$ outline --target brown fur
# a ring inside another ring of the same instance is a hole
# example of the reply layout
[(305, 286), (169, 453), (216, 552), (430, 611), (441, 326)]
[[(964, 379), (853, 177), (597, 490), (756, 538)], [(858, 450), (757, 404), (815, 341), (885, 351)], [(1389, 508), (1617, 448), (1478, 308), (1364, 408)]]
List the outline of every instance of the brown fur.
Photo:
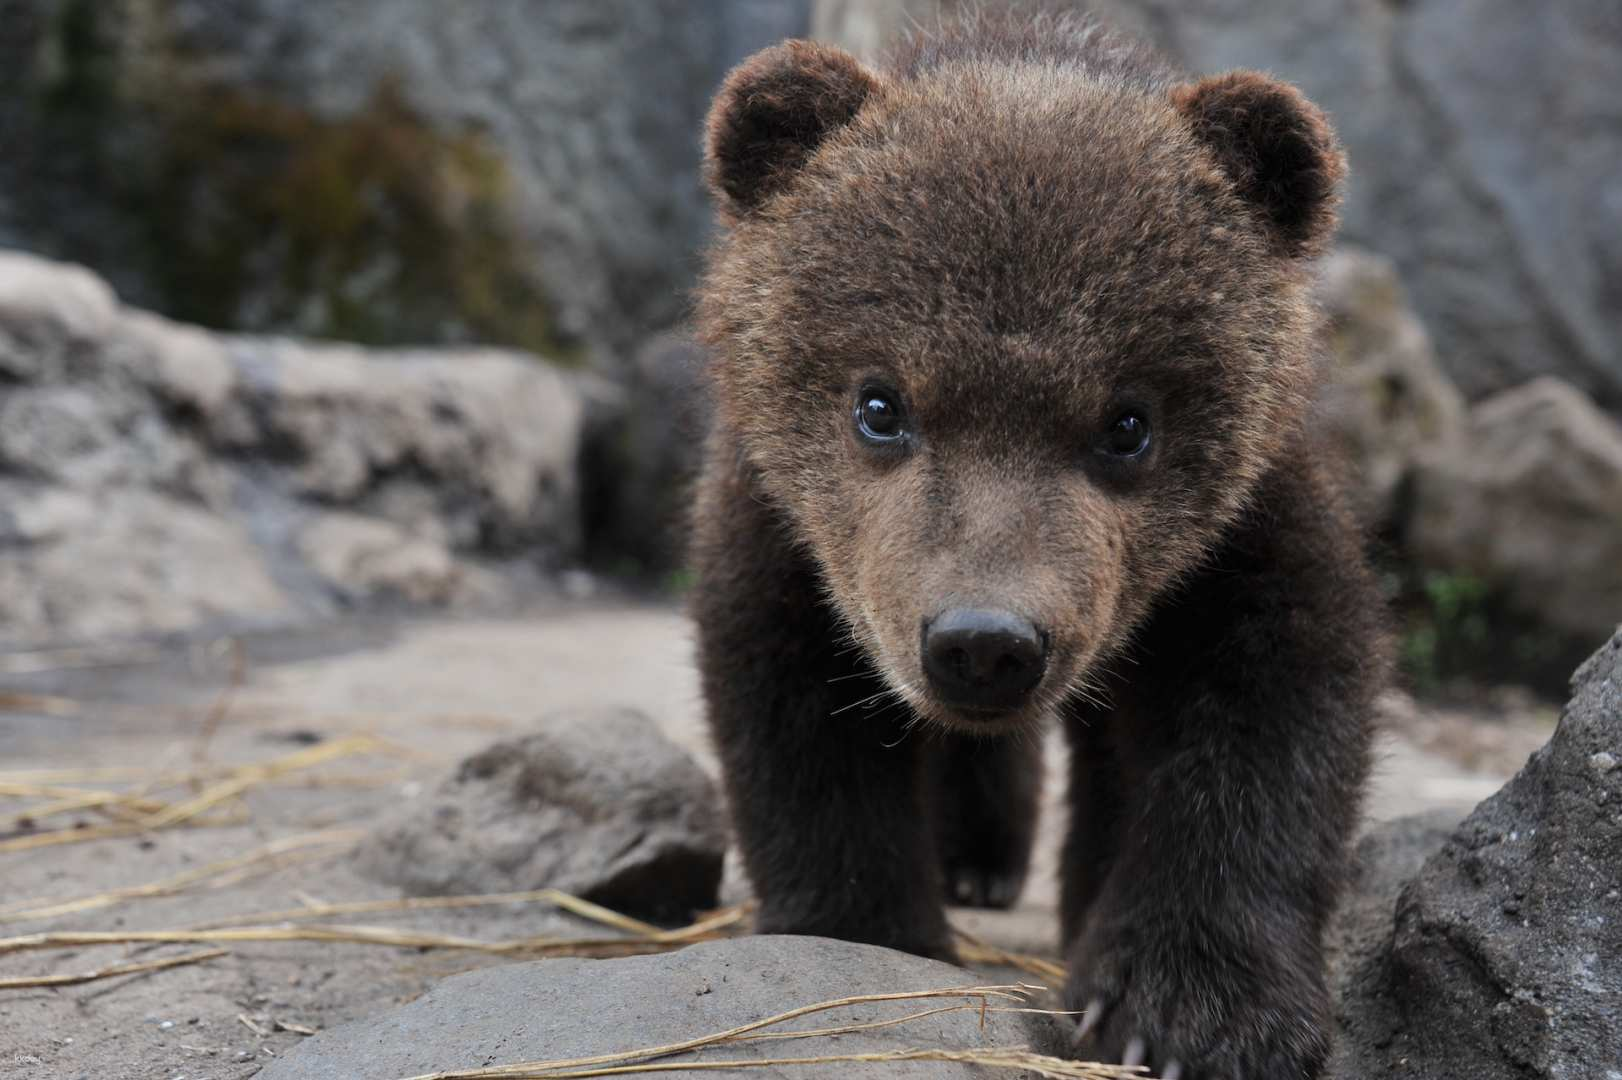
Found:
[[(1323, 117), (1293, 90), (1251, 73), (1183, 84), (1140, 49), (1080, 22), (981, 23), (902, 50), (880, 74), (829, 48), (790, 42), (752, 58), (727, 81), (709, 122), (710, 179), (731, 226), (714, 250), (698, 303), (718, 407), (695, 524), (700, 650), (708, 702), (763, 929), (825, 933), (949, 956), (941, 894), (1008, 903), (1023, 877), (1036, 793), (1032, 754), (989, 750), (990, 735), (1031, 745), (1041, 724), (1065, 718), (1077, 747), (1065, 884), (1065, 938), (1074, 960), (1073, 1003), (1105, 1000), (1107, 1049), (1140, 1035), (1165, 1059), (1253, 1076), (1303, 1076), (1321, 1061), (1326, 1017), (1319, 946), (1366, 768), (1367, 710), (1380, 670), (1376, 607), (1355, 539), (1302, 425), (1318, 377), (1306, 256), (1328, 240), (1341, 161)], [(1045, 678), (1023, 707), (995, 721), (956, 712), (932, 694), (920, 663), (920, 628), (948, 607), (1014, 610), (1044, 630), (1050, 649)], [(913, 435), (903, 447), (876, 450), (855, 435), (851, 408), (859, 387), (876, 379), (900, 395)], [(1131, 465), (1098, 453), (1098, 436), (1127, 405), (1151, 417), (1151, 449)]]

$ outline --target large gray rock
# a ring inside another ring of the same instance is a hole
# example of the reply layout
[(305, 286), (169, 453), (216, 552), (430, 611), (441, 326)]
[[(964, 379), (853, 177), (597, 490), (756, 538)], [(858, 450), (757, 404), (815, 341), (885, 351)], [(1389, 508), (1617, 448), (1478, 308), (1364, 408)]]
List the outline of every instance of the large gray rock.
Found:
[(1498, 793), (1481, 804), (1400, 892), (1392, 932), (1355, 959), (1342, 978), (1340, 1076), (1416, 1080), (1608, 1079), (1622, 1073), (1622, 699), (1622, 635), (1621, 631), (1573, 676), (1574, 694), (1551, 741)]
[(1411, 507), (1403, 529), (1405, 549), (1422, 564), (1468, 573), (1504, 591), (1517, 608), (1568, 634), (1599, 641), (1622, 620), (1622, 427), (1570, 385), (1547, 376), (1485, 400), (1471, 409), (1462, 438), (1425, 448), (1414, 471)]
[[(971, 971), (873, 946), (808, 937), (760, 936), (695, 945), (671, 954), (608, 960), (553, 960), (501, 966), (448, 978), (413, 1003), (378, 1017), (361, 1019), (306, 1040), (265, 1067), (260, 1080), (379, 1080), (526, 1061), (586, 1057), (678, 1042), (747, 1024), (797, 1007), (855, 995), (982, 985), (986, 979)], [(923, 1048), (1025, 1048), (1050, 1036), (1042, 1018), (992, 1012), (971, 1009), (831, 1038), (751, 1041), (667, 1061), (715, 1061), (873, 1053)], [(985, 1071), (963, 1064), (926, 1062), (757, 1067), (748, 1072), (776, 1078), (983, 1078)], [(843, 1008), (804, 1018), (784, 1030), (804, 1030), (894, 1018), (949, 1003), (936, 1001), (905, 1001)], [(1004, 1072), (1009, 1079), (1035, 1080), (1028, 1072)]]
[(599, 441), (607, 458), (587, 473), (613, 479), (613, 491), (593, 494), (588, 501), (608, 512), (596, 537), (647, 576), (681, 567), (685, 556), (687, 521), (694, 501), (692, 488), (702, 456), (709, 406), (704, 379), (705, 356), (701, 347), (684, 332), (656, 335), (638, 349), (624, 381), (625, 411)]
[(1413, 312), (1390, 260), (1354, 248), (1332, 253), (1322, 264), (1318, 295), (1326, 313), (1325, 344), (1333, 367), (1320, 404), (1327, 427), (1360, 474), (1359, 497), (1367, 519), (1382, 524), (1392, 520), (1398, 491), (1423, 450), (1457, 441), (1463, 428), (1465, 407), (1461, 394), (1439, 367), (1428, 335)]
[(90, 495), (56, 487), (0, 480), (0, 642), (33, 643), (61, 637), (90, 641), (194, 630), (200, 626), (290, 621), (299, 614), (293, 598), (275, 582), (245, 526), (190, 503), (148, 491), (116, 491)]
[(297, 549), (313, 569), (352, 606), (398, 599), (412, 605), (451, 606), (480, 594), (492, 597), (500, 587), (492, 575), (455, 558), (442, 543), (416, 536), (394, 522), (364, 515), (339, 512), (320, 514), (298, 533)]
[[(1327, 939), (1333, 982), (1346, 983), (1359, 965), (1389, 941), (1394, 905), (1403, 887), (1420, 871), (1426, 861), (1441, 849), (1460, 822), (1460, 811), (1436, 809), (1375, 824), (1359, 839), (1354, 852), (1350, 880), (1333, 919)], [(1337, 984), (1337, 996), (1344, 988)]]
[(640, 336), (678, 321), (710, 218), (700, 179), (700, 130), (710, 96), (728, 68), (749, 52), (806, 28), (805, 0), (546, 0), (332, 0), (315, 5), (294, 0), (11, 0), (3, 6), (0, 59), (15, 89), (0, 100), (0, 193), (0, 242), (86, 263), (105, 273), (132, 302), (207, 325), (395, 343), (484, 341), (535, 348), (578, 343), (606, 361), (623, 361)]
[[(1330, 112), (1352, 159), (1343, 230), (1346, 239), (1394, 258), (1451, 376), (1472, 399), (1543, 374), (1557, 374), (1592, 394), (1608, 410), (1622, 409), (1622, 204), (1622, 7), (1613, 0), (1577, 0), (1551, 5), (1439, 0), (1403, 4), (1380, 0), (1241, 0), (1192, 4), (1182, 0), (1099, 0), (1087, 5), (1157, 44), (1194, 72), (1257, 67), (1295, 82)], [(961, 0), (817, 0), (817, 25), (833, 37), (863, 48), (911, 18), (929, 23), (936, 10), (964, 6)]]
[(595, 380), (562, 371), (532, 356), (484, 349), (377, 351), (296, 341), (211, 334), (121, 306), (105, 282), (78, 268), (0, 250), (0, 625), (0, 646), (197, 629), (214, 624), (284, 622), (382, 603), (435, 607), (487, 605), (541, 586), (547, 573), (580, 557), (584, 540), (580, 462), (588, 402), (614, 400)]
[(556, 714), (542, 719), (535, 734), (496, 745), (468, 759), (436, 791), (404, 806), (376, 830), (359, 863), (362, 872), (412, 895), (478, 894), (556, 888), (624, 912), (669, 921), (683, 921), (699, 910), (716, 906), (727, 839), (719, 794), (708, 776), (647, 717), (629, 708)]

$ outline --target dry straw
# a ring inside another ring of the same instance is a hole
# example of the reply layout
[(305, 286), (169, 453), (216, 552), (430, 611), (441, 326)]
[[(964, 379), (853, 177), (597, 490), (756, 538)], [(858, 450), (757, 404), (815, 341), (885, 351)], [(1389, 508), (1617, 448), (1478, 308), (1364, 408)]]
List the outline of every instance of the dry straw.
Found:
[[(1019, 1070), (1058, 1080), (1123, 1080), (1144, 1076), (1143, 1068), (1071, 1061), (1016, 1048), (919, 1048), (861, 1054), (839, 1054), (718, 1061), (664, 1061), (659, 1059), (771, 1037), (785, 1039), (822, 1038), (899, 1025), (945, 1013), (964, 1012), (978, 1015), (983, 1025), (985, 1013), (1006, 1010), (990, 1006), (993, 1000), (1023, 1006), (1039, 988), (1022, 984), (953, 987), (934, 990), (850, 996), (796, 1008), (758, 1021), (680, 1042), (589, 1057), (526, 1062), (417, 1075), (404, 1080), (552, 1080), (665, 1072), (686, 1072), (778, 1067), (793, 1065), (816, 1066), (920, 1062), (959, 1063), (1000, 1070)], [(956, 1004), (876, 1022), (857, 1023), (811, 1030), (770, 1032), (766, 1030), (808, 1015), (846, 1007), (895, 1002), (945, 999)]]
[(100, 826), (62, 828), (0, 840), (0, 854), (134, 835), (181, 826), (237, 824), (246, 819), (241, 814), (209, 814), (257, 787), (343, 758), (372, 753), (399, 753), (398, 749), (371, 735), (355, 735), (301, 750), (264, 763), (162, 779), (161, 787), (193, 786), (199, 790), (188, 799), (167, 803), (150, 798), (150, 792), (161, 784), (153, 781), (136, 793), (98, 792), (56, 787), (38, 777), (0, 776), (0, 794), (43, 796), (57, 801), (25, 812), (19, 816), (38, 819), (44, 810), (56, 815), (66, 809), (95, 808), (119, 819)]
[[(559, 890), (546, 889), (529, 892), (434, 898), (416, 898), (310, 905), (303, 908), (233, 917), (194, 927), (145, 931), (49, 931), (0, 939), (0, 955), (16, 952), (120, 944), (214, 944), (303, 941), (460, 950), (499, 955), (611, 957), (665, 951), (698, 941), (714, 939), (743, 923), (748, 911), (742, 906), (720, 910), (680, 929), (664, 930)], [(609, 938), (530, 937), (493, 941), (367, 925), (294, 925), (298, 920), (360, 913), (407, 912), (516, 903), (544, 903), (629, 935)], [(135, 896), (159, 895), (175, 878), (142, 887), (55, 905), (58, 914), (91, 909), (110, 896), (113, 902)], [(224, 863), (198, 871), (219, 870)]]
[(71, 699), (56, 696), (0, 691), (0, 713), (29, 713), (48, 716), (64, 717), (77, 715), (80, 711), (79, 703)]
[(959, 957), (963, 963), (973, 965), (987, 965), (1011, 967), (1036, 976), (1051, 986), (1061, 986), (1066, 976), (1065, 967), (1045, 958), (1014, 952), (994, 946), (958, 928), (953, 928), (959, 943)]
[(202, 962), (227, 955), (226, 950), (210, 949), (173, 957), (114, 965), (85, 973), (5, 978), (0, 978), (0, 990), (13, 990), (73, 985), (122, 976), (141, 974)]
[(77, 899), (60, 901), (26, 900), (0, 906), (0, 924), (48, 919), (102, 909), (133, 900), (174, 895), (199, 886), (217, 888), (233, 884), (252, 873), (287, 865), (299, 857), (332, 853), (331, 849), (348, 847), (365, 834), (361, 829), (341, 829), (294, 836), (272, 842), (250, 852), (142, 885), (125, 887)]

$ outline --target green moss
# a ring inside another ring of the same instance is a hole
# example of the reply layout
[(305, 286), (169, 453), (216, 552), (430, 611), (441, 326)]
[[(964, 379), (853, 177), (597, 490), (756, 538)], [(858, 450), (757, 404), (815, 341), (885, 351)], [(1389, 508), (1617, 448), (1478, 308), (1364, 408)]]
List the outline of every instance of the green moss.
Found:
[(146, 213), (160, 284), (172, 314), (208, 325), (259, 328), (279, 327), (372, 344), (468, 340), (526, 348), (569, 360), (578, 355), (551, 331), (547, 311), (511, 224), (507, 175), (500, 159), (476, 135), (441, 135), (410, 109), (396, 86), (384, 84), (364, 109), (343, 118), (327, 118), (285, 103), (230, 89), (183, 95), (161, 104), (154, 163), (125, 194), (132, 211)]
[(672, 596), (680, 597), (689, 594), (696, 585), (697, 581), (695, 571), (684, 567), (667, 571), (662, 580), (662, 591)]
[(215, 328), (295, 332), (375, 344), (477, 342), (530, 349), (569, 363), (583, 359), (582, 349), (556, 332), (530, 250), (513, 224), (511, 181), (500, 155), (478, 134), (439, 131), (411, 108), (399, 86), (384, 82), (364, 106), (346, 115), (322, 115), (255, 88), (209, 83), (207, 57), (189, 55), (166, 0), (60, 0), (35, 28), (33, 64), (22, 81), (37, 102), (25, 144), (50, 179), (19, 195), (58, 254), (90, 263), (112, 276), (133, 301)]
[(1466, 573), (1410, 569), (1392, 573), (1387, 582), (1400, 620), (1399, 663), (1403, 674), (1417, 692), (1434, 695), (1460, 683), (1469, 685), (1516, 684), (1526, 686), (1557, 699), (1564, 695), (1568, 675), (1592, 645), (1542, 625), (1517, 608), (1504, 591), (1478, 577)]

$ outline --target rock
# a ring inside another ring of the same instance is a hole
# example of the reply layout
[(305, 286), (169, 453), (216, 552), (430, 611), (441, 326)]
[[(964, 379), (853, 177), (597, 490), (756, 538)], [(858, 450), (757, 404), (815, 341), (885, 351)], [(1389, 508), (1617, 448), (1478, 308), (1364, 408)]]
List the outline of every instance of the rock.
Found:
[(687, 334), (673, 333), (653, 337), (638, 350), (625, 380), (625, 401), (603, 420), (591, 443), (597, 448), (585, 470), (588, 484), (597, 477), (597, 490), (587, 492), (587, 507), (602, 507), (604, 518), (593, 532), (593, 542), (636, 564), (632, 569), (647, 577), (678, 570), (685, 556), (687, 514), (692, 503), (691, 486), (697, 476), (708, 419), (708, 396), (703, 382), (705, 357), (700, 346)]
[[(1449, 374), (1471, 400), (1545, 374), (1556, 374), (1591, 394), (1606, 409), (1622, 408), (1622, 179), (1614, 164), (1622, 155), (1622, 11), (1613, 0), (1577, 0), (1554, 7), (1447, 0), (1405, 3), (1358, 0), (1279, 0), (1194, 4), (1179, 0), (1096, 0), (1085, 6), (1156, 44), (1194, 73), (1256, 67), (1296, 83), (1332, 115), (1351, 158), (1343, 234), (1348, 241), (1393, 257)], [(816, 24), (859, 48), (909, 15), (928, 25), (937, 10), (965, 6), (962, 0), (817, 0)]]
[(677, 922), (717, 903), (726, 839), (720, 797), (708, 776), (647, 717), (630, 709), (555, 714), (542, 720), (538, 733), (495, 746), (465, 761), (441, 787), (378, 828), (361, 861), (362, 872), (412, 895), (478, 894), (556, 888), (631, 914)]
[(13, 0), (5, 9), (0, 61), (19, 89), (1, 100), (0, 243), (89, 264), (110, 278), (126, 298), (174, 317), (226, 329), (336, 337), (376, 344), (489, 342), (551, 352), (568, 345), (618, 368), (643, 336), (678, 322), (711, 218), (700, 180), (700, 133), (710, 97), (729, 68), (755, 49), (806, 30), (805, 0), (559, 0), (445, 5), (435, 0), (336, 0), (321, 5), (272, 0), (72, 0)]
[[(1338, 1002), (1350, 995), (1357, 973), (1388, 947), (1396, 901), (1404, 885), (1416, 875), (1428, 859), (1441, 849), (1460, 821), (1461, 813), (1450, 809), (1437, 809), (1376, 824), (1356, 843), (1350, 878), (1326, 935), (1332, 992)], [(1354, 1080), (1355, 1074), (1342, 1070), (1332, 1074)]]
[[(588, 1057), (674, 1043), (736, 1027), (809, 1004), (857, 995), (981, 985), (984, 977), (960, 968), (878, 947), (811, 937), (760, 936), (697, 944), (669, 954), (606, 960), (558, 959), (487, 968), (446, 979), (414, 1002), (384, 1015), (358, 1020), (303, 1041), (265, 1067), (261, 1080), (396, 1080), (400, 1077), (525, 1061)], [(1039, 1045), (1047, 1032), (1045, 1018), (970, 1009), (890, 1027), (816, 1039), (755, 1041), (702, 1050), (697, 1060), (712, 1061), (893, 1052), (912, 1048), (1009, 1048)], [(964, 1064), (889, 1062), (753, 1069), (775, 1078), (982, 1078), (984, 1071)], [(898, 1017), (946, 1003), (913, 1001), (834, 1009), (788, 1026), (800, 1030)], [(1030, 1073), (1010, 1071), (999, 1075), (1034, 1080)]]
[(0, 480), (0, 639), (25, 642), (57, 639), (90, 640), (280, 622), (295, 615), (294, 599), (275, 581), (243, 526), (191, 504), (143, 490), (98, 492), (95, 497), (55, 488)]
[(1578, 390), (1554, 378), (1542, 378), (1482, 402), (1470, 410), (1462, 440), (1426, 448), (1415, 470), (1410, 513), (1403, 529), (1404, 546), (1420, 563), (1474, 575), (1505, 592), (1516, 606), (1557, 630), (1599, 641), (1622, 621), (1622, 426), (1591, 404)]
[(610, 412), (610, 387), (524, 354), (476, 348), (389, 351), (212, 333), (121, 306), (103, 282), (83, 269), (0, 251), (0, 583), (0, 646), (298, 621), (369, 605), (457, 608), (511, 605), (581, 557), (585, 536), (581, 473), (587, 410)]
[(1464, 402), (1461, 394), (1439, 367), (1427, 333), (1410, 308), (1391, 261), (1357, 249), (1343, 249), (1324, 259), (1318, 293), (1327, 315), (1324, 339), (1334, 368), (1323, 394), (1322, 409), (1329, 431), (1361, 473), (1364, 516), (1375, 523), (1388, 523), (1396, 509), (1395, 496), (1422, 449), (1456, 440), (1464, 424)]
[(111, 289), (97, 276), (79, 267), (46, 264), (38, 260), (0, 253), (0, 371), (13, 380), (59, 377), (68, 363), (70, 351), (79, 343), (100, 341), (116, 317), (117, 300)]
[(297, 544), (300, 554), (348, 602), (356, 604), (376, 603), (381, 600), (400, 599), (413, 604), (453, 604), (464, 587), (463, 568), (442, 544), (413, 536), (391, 522), (352, 514), (331, 513), (320, 516), (298, 534)]
[(1553, 737), (1499, 793), (1481, 803), (1400, 893), (1392, 932), (1346, 973), (1339, 1076), (1373, 1079), (1397, 1076), (1419, 1080), (1604, 1077), (1603, 1068), (1622, 1069), (1622, 773), (1593, 768), (1595, 755), (1615, 755), (1622, 746), (1622, 636), (1620, 631), (1573, 676), (1574, 694)]
[(1622, 408), (1622, 326), (1614, 317), (1622, 302), (1622, 196), (1613, 164), (1622, 146), (1615, 133), (1622, 108), (1622, 21), (1611, 0), (1579, 0), (1547, 13), (1512, 4), (1489, 9), (1460, 0), (1395, 5), (1356, 0), (1279, 0), (1241, 5), (1188, 5), (1166, 0), (1114, 0), (1103, 9), (1128, 18), (1196, 71), (1255, 66), (1296, 82), (1334, 117), (1352, 162), (1343, 236), (1395, 259), (1448, 372), (1472, 399), (1540, 375), (1557, 373), (1612, 409)]
[(387, 352), (268, 339), (233, 338), (230, 351), (240, 374), (238, 398), (207, 431), (230, 452), (270, 448), (293, 465), (290, 494), (322, 504), (357, 505), (415, 532), (426, 531), (454, 547), (510, 554), (526, 550), (577, 551), (582, 540), (576, 462), (584, 410), (581, 392), (563, 372), (518, 354), (481, 350)]

